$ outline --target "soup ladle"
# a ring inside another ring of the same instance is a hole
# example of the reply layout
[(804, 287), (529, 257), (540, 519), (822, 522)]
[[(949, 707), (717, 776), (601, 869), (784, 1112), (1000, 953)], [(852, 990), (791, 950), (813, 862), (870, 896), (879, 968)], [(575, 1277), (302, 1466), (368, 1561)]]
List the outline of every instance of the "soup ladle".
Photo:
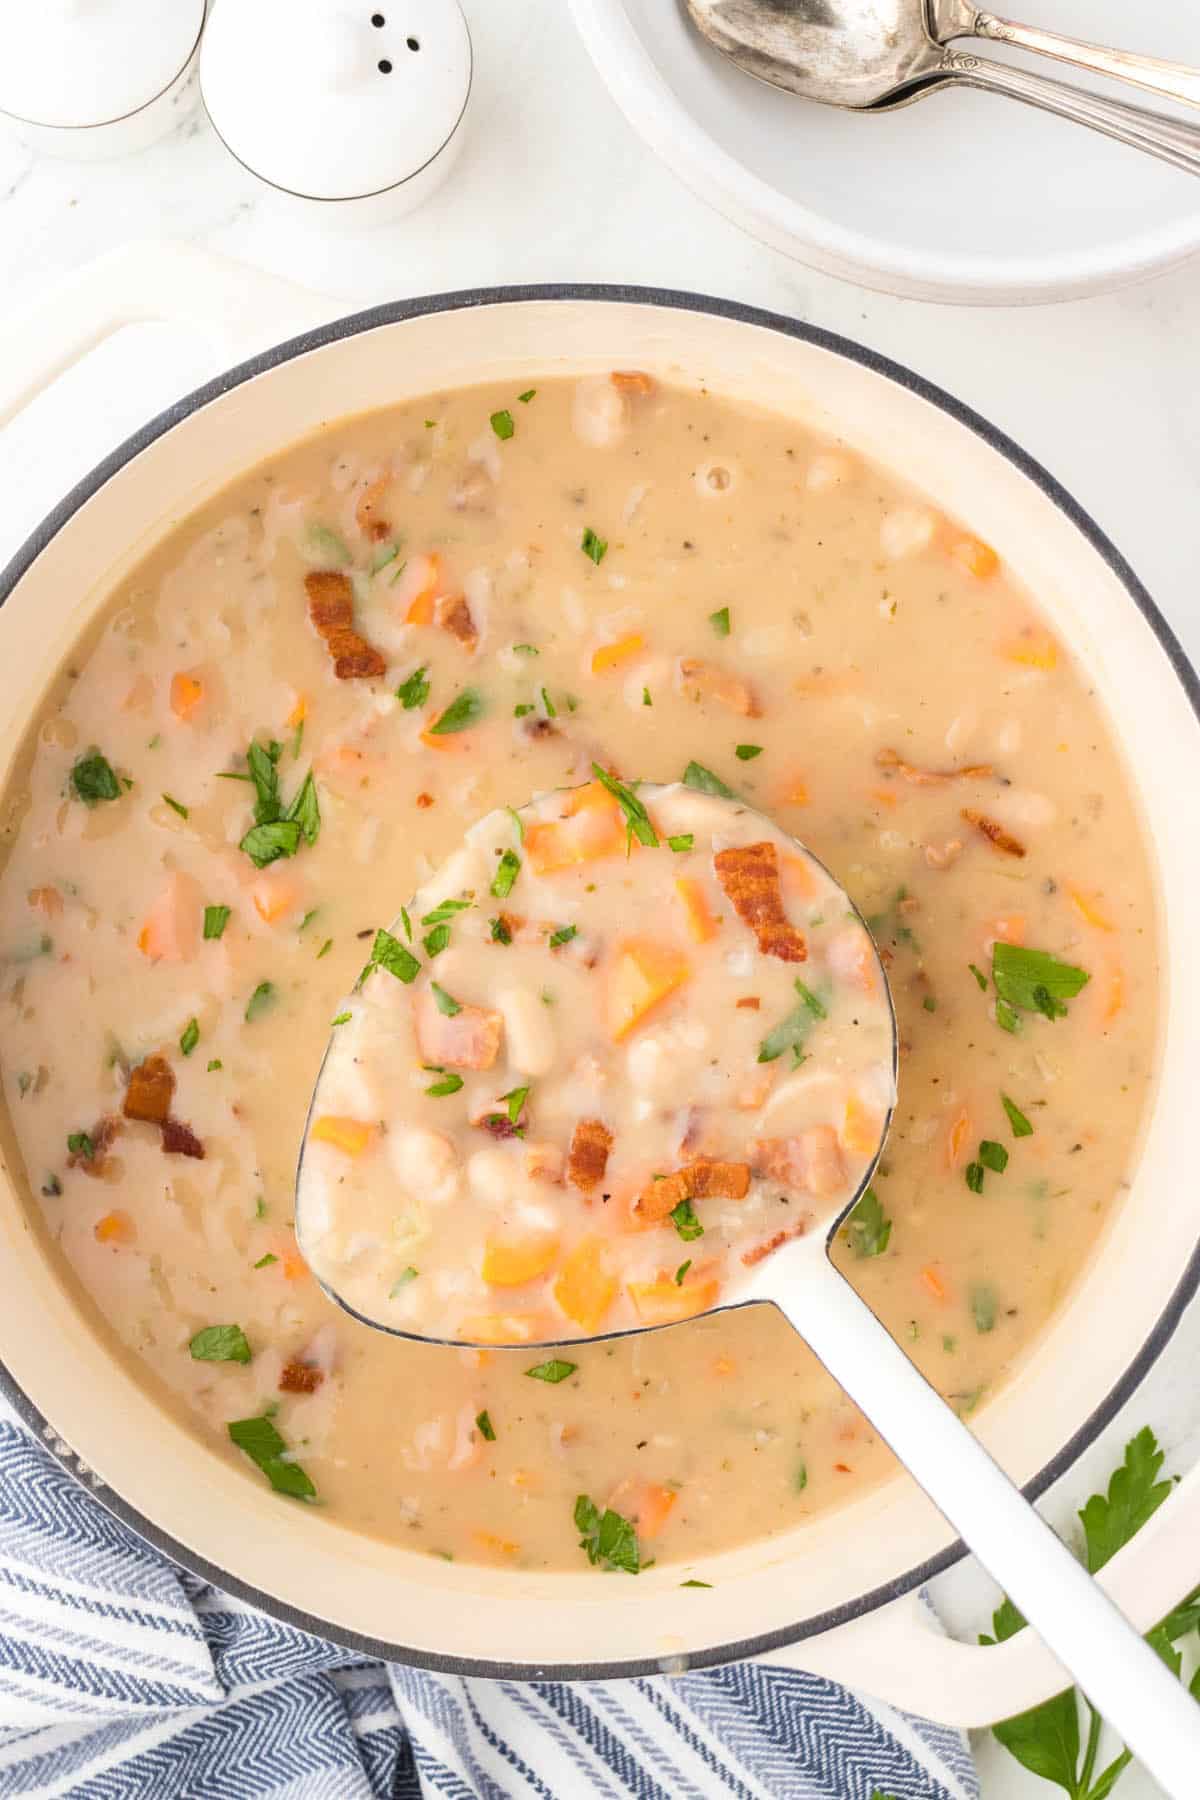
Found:
[[(890, 1050), (887, 1108), (860, 1178), (848, 1201), (843, 1187), (837, 1203), (809, 1195), (813, 1214), (802, 1233), (745, 1267), (709, 1311), (770, 1304), (781, 1312), (1087, 1694), (1090, 1700), (1173, 1797), (1192, 1793), (1200, 1763), (1200, 1708), (910, 1359), (830, 1258), (834, 1240), (863, 1200), (878, 1165), (892, 1117), (900, 1040), (884, 963), (855, 904), (808, 848), (793, 838), (783, 844), (817, 867), (830, 886), (819, 895), (821, 912), (844, 902), (847, 918), (860, 926), (870, 962), (868, 988), (877, 995), (872, 1022), (863, 1021), (880, 1075)], [(338, 1036), (352, 1012), (339, 1013), (317, 1077), (297, 1169), (295, 1221), (298, 1245), (327, 1295), (357, 1320), (401, 1338), (466, 1348), (474, 1341), (442, 1330), (418, 1330), (361, 1309), (368, 1303), (350, 1276), (354, 1239), (339, 1263), (323, 1246), (330, 1222), (320, 1173), (305, 1181), (305, 1160), (315, 1119), (338, 1112), (339, 1079), (360, 1078), (360, 1045), (377, 1040)], [(395, 1091), (401, 1093), (414, 1060), (409, 1009), (419, 1003), (428, 970), (401, 944), (408, 913), (403, 911), (382, 950), (378, 943), (359, 983), (382, 979), (386, 1003), (385, 1046), (403, 1046), (404, 1063), (395, 1070)], [(556, 1349), (677, 1326), (655, 1323), (617, 1331), (520, 1339), (522, 1349)], [(624, 870), (624, 860), (611, 854), (588, 864), (589, 894), (595, 893), (606, 869)], [(630, 900), (615, 879), (610, 899), (599, 893), (606, 915), (618, 919)], [(468, 908), (471, 900), (441, 898), (425, 924)], [(740, 823), (762, 817), (726, 792), (719, 800)], [(432, 981), (438, 1013), (465, 1010)], [(640, 789), (652, 808), (682, 789)], [(389, 1211), (396, 1179), (385, 1159), (380, 1167)], [(660, 845), (644, 806), (645, 844)], [(353, 1300), (339, 1290), (334, 1268), (344, 1271)], [(528, 804), (571, 799), (570, 789)], [(722, 829), (724, 842), (747, 842), (744, 829), (739, 837)], [(527, 822), (512, 814), (524, 845)], [(784, 838), (772, 821), (762, 818), (763, 829)], [(641, 805), (634, 790), (623, 789), (633, 807)]]
[(924, 0), (681, 0), (697, 30), (716, 50), (754, 78), (809, 100), (861, 112), (880, 113), (904, 106), (953, 84), (1012, 98), (1085, 126), (1193, 174), (1200, 174), (1200, 126), (952, 47), (946, 40), (969, 34), (1015, 43), (1191, 104), (1200, 104), (1200, 71), (1150, 58), (1141, 58), (1037, 32), (979, 12), (965, 0), (934, 0), (932, 15)]

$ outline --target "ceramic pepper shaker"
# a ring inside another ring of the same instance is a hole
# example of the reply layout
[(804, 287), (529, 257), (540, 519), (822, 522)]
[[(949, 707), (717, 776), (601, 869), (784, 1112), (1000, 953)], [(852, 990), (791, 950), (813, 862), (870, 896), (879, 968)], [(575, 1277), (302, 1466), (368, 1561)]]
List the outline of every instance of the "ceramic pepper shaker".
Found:
[(0, 8), (0, 119), (32, 148), (51, 155), (90, 160), (123, 154), (150, 145), (185, 118), (198, 97), (197, 74), (198, 51), (205, 18), (205, 0), (37, 0), (11, 2)]
[(232, 155), (283, 199), (353, 228), (384, 223), (418, 206), (442, 182), (459, 150), (472, 73), (471, 40), (457, 0), (221, 0), (212, 13), (201, 54), (201, 88), (211, 122)]

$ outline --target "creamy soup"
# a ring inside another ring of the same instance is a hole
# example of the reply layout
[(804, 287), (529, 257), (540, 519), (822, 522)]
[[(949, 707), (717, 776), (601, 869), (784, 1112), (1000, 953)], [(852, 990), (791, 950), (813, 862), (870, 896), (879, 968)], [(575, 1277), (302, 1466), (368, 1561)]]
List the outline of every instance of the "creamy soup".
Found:
[(487, 1343), (551, 1341), (641, 1325), (672, 1325), (736, 1297), (748, 1271), (822, 1220), (833, 1224), (868, 1178), (894, 1101), (894, 1020), (875, 947), (844, 893), (820, 865), (753, 809), (682, 784), (628, 786), (597, 765), (594, 780), (485, 817), (374, 945), (366, 970), (336, 1021), (310, 1115), (297, 1194), (297, 1236), (314, 1271), (362, 1316), (427, 1336)]
[[(335, 426), (244, 478), (175, 529), (124, 585), (48, 694), (6, 805), (0, 895), (4, 1093), (47, 1244), (109, 1345), (251, 1481), (412, 1549), (518, 1567), (637, 1566), (651, 1555), (702, 1575), (706, 1553), (791, 1527), (888, 1473), (888, 1453), (776, 1312), (760, 1306), (536, 1361), (521, 1348), (416, 1346), (358, 1324), (325, 1298), (296, 1247), (293, 1185), (308, 1103), (333, 1020), (399, 903), (425, 883), (475, 819), (593, 775), (731, 790), (811, 848), (862, 909), (888, 968), (902, 1038), (898, 1106), (882, 1165), (835, 1247), (839, 1263), (931, 1380), (964, 1415), (985, 1404), (1078, 1276), (1129, 1176), (1152, 1075), (1158, 980), (1151, 877), (1131, 791), (1097, 700), (993, 549), (892, 478), (791, 423), (629, 374), (454, 392)], [(667, 1043), (638, 1078), (682, 1110)], [(540, 1305), (553, 1273), (507, 1290), (516, 1309)], [(494, 952), (497, 1009), (512, 937)]]

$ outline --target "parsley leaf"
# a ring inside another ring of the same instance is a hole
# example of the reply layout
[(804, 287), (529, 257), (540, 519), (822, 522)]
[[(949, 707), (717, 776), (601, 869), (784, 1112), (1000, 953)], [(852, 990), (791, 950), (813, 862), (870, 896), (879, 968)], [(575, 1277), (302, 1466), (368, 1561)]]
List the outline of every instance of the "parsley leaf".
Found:
[(981, 991), (986, 991), (987, 987), (987, 978), (974, 962), (969, 962), (967, 966), (975, 979), (977, 984)]
[(761, 1063), (768, 1063), (775, 1060), (787, 1051), (791, 1051), (796, 1067), (803, 1059), (803, 1047), (815, 1024), (827, 1016), (825, 1004), (798, 978), (795, 984), (801, 1002), (778, 1023), (761, 1043), (757, 1060)]
[(274, 985), (270, 980), (259, 983), (248, 1001), (244, 1015), (246, 1022), (251, 1022), (271, 1008), (277, 997)]
[(285, 817), (286, 821), (297, 823), (306, 842), (311, 848), (319, 836), (321, 821), (318, 797), (314, 779), (310, 769), (287, 810)]
[(396, 698), (400, 700), (404, 710), (413, 710), (424, 705), (428, 698), (430, 687), (427, 666), (423, 665), (411, 673), (396, 691)]
[(201, 1330), (192, 1337), (188, 1345), (193, 1360), (218, 1362), (230, 1361), (247, 1365), (251, 1360), (251, 1348), (240, 1326), (232, 1324), (211, 1326)]
[(537, 391), (536, 388), (531, 388), (518, 395), (519, 402), (523, 404), (528, 404), (535, 396)]
[(608, 549), (608, 541), (600, 537), (591, 527), (587, 527), (583, 533), (581, 541), (581, 548), (584, 554), (598, 566), (603, 559)]
[(452, 919), (457, 913), (469, 909), (472, 903), (469, 899), (462, 900), (446, 899), (441, 902), (428, 913), (422, 916), (420, 921), (423, 925), (434, 926)]
[(94, 1143), (90, 1135), (86, 1132), (73, 1132), (68, 1135), (67, 1141), (68, 1149), (71, 1154), (80, 1156), (87, 1162), (93, 1160), (95, 1153)]
[(526, 1376), (552, 1385), (556, 1385), (566, 1379), (576, 1371), (578, 1365), (561, 1359), (552, 1359), (524, 1371)]
[(752, 744), (740, 744), (735, 747), (735, 754), (738, 760), (745, 761), (753, 760), (762, 754), (763, 747)]
[(966, 1184), (971, 1192), (978, 1194), (982, 1192), (984, 1179), (984, 1168), (982, 1163), (978, 1161), (971, 1161), (965, 1166), (964, 1175)]
[(998, 1299), (994, 1288), (987, 1284), (975, 1284), (969, 1290), (969, 1303), (976, 1328), (979, 1333), (989, 1333), (994, 1329), (998, 1310)]
[(1065, 1002), (1078, 994), (1091, 978), (1087, 971), (1060, 961), (1049, 953), (997, 941), (993, 947), (992, 977), (997, 994), (1009, 1007), (1041, 1013), (1050, 1019), (1064, 1016), (1067, 1010)]
[(182, 818), (186, 821), (190, 817), (188, 807), (183, 804), (169, 794), (164, 793), (160, 796), (166, 804)]
[(432, 1097), (448, 1097), (460, 1091), (464, 1084), (462, 1077), (439, 1066), (427, 1066), (429, 1071), (440, 1075), (441, 1079), (427, 1087), (426, 1094)]
[(93, 748), (76, 760), (71, 769), (70, 781), (76, 797), (90, 807), (101, 801), (111, 801), (120, 797), (121, 787), (112, 766), (99, 749)]
[(704, 1228), (697, 1217), (690, 1199), (683, 1199), (670, 1213), (670, 1217), (679, 1237), (685, 1241), (692, 1241), (704, 1235)]
[(1113, 1473), (1106, 1495), (1093, 1495), (1079, 1514), (1086, 1535), (1086, 1559), (1089, 1572), (1095, 1574), (1136, 1534), (1168, 1496), (1173, 1483), (1158, 1480), (1164, 1456), (1152, 1431), (1147, 1426), (1127, 1444), (1123, 1464)]
[(730, 609), (726, 606), (710, 614), (709, 621), (716, 635), (721, 639), (730, 636), (731, 627)]
[(453, 1017), (462, 1011), (462, 1005), (447, 992), (436, 982), (431, 982), (431, 990), (438, 1010), (445, 1016)]
[(236, 1446), (249, 1456), (267, 1478), (275, 1491), (296, 1498), (315, 1498), (316, 1490), (310, 1478), (299, 1464), (283, 1460), (287, 1448), (286, 1443), (269, 1417), (263, 1416), (229, 1422), (227, 1427), (230, 1438)]
[(200, 1039), (200, 1031), (197, 1018), (193, 1017), (188, 1022), (179, 1040), (182, 1054), (187, 1057), (193, 1052)]
[(476, 1427), (485, 1441), (492, 1442), (496, 1441), (496, 1433), (490, 1419), (489, 1414), (486, 1409), (476, 1415), (475, 1422)]
[(703, 766), (694, 761), (689, 761), (682, 779), (683, 785), (695, 791), (726, 798), (735, 798), (733, 791), (719, 777)]
[(1007, 1149), (998, 1142), (990, 1140), (982, 1140), (979, 1145), (978, 1160), (985, 1168), (995, 1173), (1003, 1173), (1007, 1167), (1009, 1156)]
[(639, 842), (648, 847), (657, 847), (659, 841), (646, 809), (633, 790), (611, 775), (597, 763), (592, 762), (592, 774), (618, 802), (626, 819), (629, 831)]
[(868, 1185), (847, 1221), (847, 1237), (856, 1257), (865, 1258), (881, 1255), (887, 1248), (893, 1223), (885, 1214), (873, 1187)]
[(484, 702), (478, 690), (473, 688), (465, 688), (444, 710), (428, 729), (431, 735), (446, 735), (456, 733), (472, 726), (484, 715)]
[(276, 820), (254, 825), (241, 839), (239, 848), (248, 855), (257, 868), (263, 868), (278, 859), (293, 856), (298, 849), (303, 829), (297, 820)]
[(515, 425), (511, 413), (506, 408), (490, 414), (490, 424), (497, 438), (507, 440), (513, 437), (515, 430)]
[(204, 940), (215, 940), (220, 939), (231, 914), (231, 908), (226, 905), (206, 905), (204, 909), (203, 936)]
[(450, 926), (446, 923), (440, 923), (423, 938), (422, 942), (427, 955), (432, 960), (446, 948), (450, 941)]
[(681, 1286), (688, 1271), (692, 1265), (692, 1259), (690, 1258), (679, 1265), (674, 1274), (673, 1280), (676, 1286)]
[(694, 834), (688, 833), (670, 836), (667, 840), (668, 846), (673, 852), (681, 853), (690, 851), (694, 846)]
[(581, 1533), (580, 1547), (585, 1550), (591, 1564), (636, 1575), (642, 1566), (636, 1528), (632, 1522), (608, 1507), (602, 1513), (587, 1495), (579, 1495), (576, 1500), (573, 1514), (576, 1527)]
[(419, 960), (387, 930), (380, 928), (376, 933), (369, 960), (363, 972), (364, 977), (374, 967), (382, 968), (404, 983), (411, 983), (419, 972), (421, 966)]
[(514, 851), (506, 848), (500, 859), (489, 891), (494, 897), (503, 898), (508, 896), (520, 871), (521, 861)]
[(553, 949), (561, 946), (575, 938), (578, 934), (578, 927), (572, 924), (557, 928), (551, 935), (549, 939), (549, 948)]
[(489, 919), (491, 941), (506, 945), (512, 945), (512, 930), (507, 920), (502, 915)]
[(313, 523), (308, 527), (307, 538), (310, 546), (328, 562), (341, 566), (349, 565), (352, 560), (350, 551), (343, 538), (329, 527), (321, 523)]
[(1000, 1098), (1015, 1138), (1022, 1138), (1033, 1134), (1034, 1127), (1028, 1118), (1010, 1097), (1002, 1092)]

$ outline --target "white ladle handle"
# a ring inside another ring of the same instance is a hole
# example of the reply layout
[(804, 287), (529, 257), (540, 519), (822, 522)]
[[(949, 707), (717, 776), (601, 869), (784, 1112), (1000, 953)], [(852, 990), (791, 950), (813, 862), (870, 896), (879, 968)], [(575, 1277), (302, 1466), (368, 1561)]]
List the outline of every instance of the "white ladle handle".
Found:
[(1194, 1795), (1200, 1763), (1200, 1707), (1025, 1499), (960, 1419), (927, 1382), (851, 1286), (824, 1257), (798, 1255), (789, 1263), (786, 1301), (774, 1290), (771, 1295), (791, 1323), (1063, 1664), (1071, 1670), (1083, 1691), (1174, 1800)]
[(957, 82), (1023, 102), (1091, 129), (1162, 160), (1183, 171), (1200, 175), (1200, 125), (1132, 104), (963, 51), (947, 49), (940, 64), (943, 73)]

